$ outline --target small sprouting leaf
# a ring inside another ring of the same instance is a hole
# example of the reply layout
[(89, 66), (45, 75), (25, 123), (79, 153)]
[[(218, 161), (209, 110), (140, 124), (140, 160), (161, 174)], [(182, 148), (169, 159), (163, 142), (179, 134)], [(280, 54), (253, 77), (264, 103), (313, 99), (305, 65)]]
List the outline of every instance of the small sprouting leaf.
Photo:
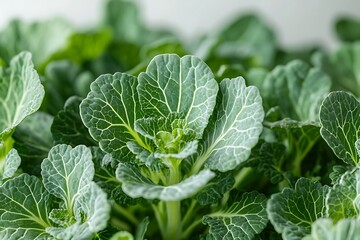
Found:
[(53, 122), (51, 126), (51, 131), (56, 145), (57, 144), (66, 144), (70, 145), (74, 147), (82, 144), (88, 146), (92, 146), (97, 144), (91, 137), (88, 132), (88, 129), (84, 126), (80, 116), (79, 108), (82, 98), (75, 96), (71, 97), (65, 102), (64, 109), (58, 112), (58, 113), (55, 117)]
[(82, 145), (73, 148), (67, 145), (56, 145), (50, 150), (48, 158), (44, 159), (42, 166), (41, 164), (43, 181), (45, 187), (49, 193), (63, 200), (66, 207), (70, 212), (73, 209), (76, 199), (79, 195), (79, 192), (88, 185), (94, 176), (94, 166), (90, 149)]
[(303, 238), (303, 240), (352, 240), (357, 239), (360, 235), (360, 220), (358, 217), (357, 219), (353, 218), (342, 219), (338, 222), (335, 225), (332, 220), (328, 218), (320, 218), (316, 222), (312, 224), (311, 234)]
[(357, 165), (359, 161), (359, 157), (354, 143), (360, 138), (360, 103), (355, 97), (348, 93), (344, 92), (331, 92), (324, 101), (321, 107), (320, 114), (320, 118), (322, 126), (320, 131), (321, 135), (336, 155), (346, 163), (352, 165)]
[(224, 79), (220, 84), (220, 90), (218, 98), (218, 104), (208, 126), (205, 131), (204, 136), (204, 141), (202, 145), (202, 151), (195, 164), (194, 172), (197, 172), (202, 165), (205, 161), (208, 168), (224, 172), (234, 169), (241, 163), (247, 160), (250, 155), (251, 148), (255, 146), (258, 140), (263, 128), (262, 122), (264, 118), (264, 112), (260, 95), (256, 87), (246, 87), (244, 79), (240, 77), (233, 79)]
[(14, 147), (18, 152), (22, 160), (21, 165), (22, 169), (26, 172), (30, 174), (40, 175), (41, 168), (40, 166), (43, 159), (47, 157), (50, 150), (54, 143), (50, 129), (51, 125), (53, 121), (53, 116), (41, 111), (38, 111), (33, 114), (27, 117), (16, 129), (13, 135), (14, 141), (15, 139)]
[[(14, 176), (15, 174), (15, 173), (19, 167), (21, 162), (21, 159), (16, 149), (13, 149), (9, 151), (5, 158), (4, 168), (3, 170), (2, 177), (0, 174), (0, 185), (2, 180), (3, 181)], [(0, 170), (2, 170), (1, 168)]]
[(77, 222), (67, 227), (50, 227), (46, 229), (47, 232), (54, 236), (58, 239), (69, 240), (77, 239), (78, 240), (85, 240), (92, 239), (93, 235), (98, 232), (106, 228), (110, 215), (110, 204), (108, 203), (106, 194), (95, 183), (91, 182), (82, 189), (79, 192), (74, 205), (74, 212), (76, 221)]
[(45, 229), (51, 226), (48, 216), (50, 209), (51, 202), (49, 198), (50, 196), (43, 186), (40, 180), (34, 176), (30, 176), (26, 174), (23, 174), (7, 181), (0, 187), (0, 232), (3, 231), (3, 239), (11, 240), (28, 239), (40, 240), (41, 239), (51, 239), (49, 234), (46, 233)]
[(326, 198), (326, 206), (327, 216), (331, 218), (336, 222), (343, 218), (354, 217), (359, 216), (360, 208), (359, 195), (360, 197), (360, 190), (359, 186), (360, 180), (360, 170), (356, 169), (352, 171), (349, 171), (342, 175), (330, 190)]
[(148, 117), (152, 116), (157, 117), (162, 117), (166, 118), (169, 114), (175, 113), (179, 113), (184, 115), (189, 127), (194, 130), (198, 138), (200, 139), (215, 105), (218, 86), (210, 69), (203, 61), (196, 57), (192, 56), (185, 56), (181, 58), (175, 54), (157, 55), (149, 64), (147, 70), (139, 75), (139, 82), (138, 91), (142, 108)]
[(31, 54), (27, 52), (21, 52), (12, 59), (10, 63), (10, 67), (7, 69), (0, 68), (0, 141), (4, 139), (13, 132), (15, 128), (24, 118), (38, 110), (44, 97), (44, 89), (41, 84), (39, 76), (35, 70), (31, 58)]
[(135, 236), (135, 240), (144, 240), (145, 234), (147, 230), (148, 226), (150, 222), (149, 217), (145, 217), (147, 218), (144, 218), (138, 226), (136, 232)]
[(130, 152), (126, 145), (130, 141), (135, 141), (143, 147), (148, 148), (142, 139), (134, 129), (134, 123), (138, 118), (142, 118), (142, 113), (140, 106), (136, 89), (138, 84), (136, 77), (121, 73), (115, 73), (114, 75), (106, 74), (101, 76), (91, 84), (91, 90), (86, 99), (84, 99), (80, 105), (80, 113), (85, 126), (89, 128), (90, 134), (95, 140), (99, 142), (101, 149), (107, 153), (119, 155), (126, 155)]
[(240, 239), (249, 240), (253, 239), (255, 235), (261, 232), (266, 227), (268, 220), (266, 210), (266, 203), (267, 199), (264, 195), (254, 192), (244, 193), (239, 201), (235, 202), (230, 206), (217, 212), (206, 215), (203, 218), (203, 223), (210, 226), (208, 238), (207, 239), (219, 240), (228, 239)]
[(269, 218), (276, 231), (282, 234), (283, 239), (300, 239), (311, 232), (311, 224), (321, 217), (325, 216), (326, 210), (325, 198), (328, 191), (328, 188), (305, 178), (300, 178), (295, 185), (295, 189), (286, 188), (280, 193), (273, 194), (267, 204), (267, 210)]
[(116, 176), (122, 183), (122, 187), (124, 192), (133, 198), (142, 197), (146, 199), (159, 199), (163, 201), (179, 201), (190, 197), (194, 195), (208, 183), (215, 175), (214, 173), (207, 169), (200, 172), (196, 175), (193, 175), (179, 183), (172, 185), (166, 186), (158, 185), (154, 184), (151, 180), (142, 175), (139, 169), (131, 165), (127, 164), (120, 163), (116, 171)]

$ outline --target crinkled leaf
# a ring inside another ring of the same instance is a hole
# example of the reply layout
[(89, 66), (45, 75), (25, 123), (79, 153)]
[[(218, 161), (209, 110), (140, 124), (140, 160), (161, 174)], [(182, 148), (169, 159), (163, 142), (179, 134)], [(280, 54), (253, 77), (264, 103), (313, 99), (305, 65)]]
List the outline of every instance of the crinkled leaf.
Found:
[(261, 95), (264, 99), (265, 108), (268, 110), (272, 107), (279, 106), (282, 115), (291, 119), (301, 121), (319, 121), (319, 112), (320, 106), (323, 100), (329, 92), (331, 85), (331, 81), (328, 76), (318, 69), (312, 68), (304, 62), (297, 60), (295, 60), (284, 66), (277, 66), (273, 71), (268, 74), (263, 83), (259, 82), (262, 86), (260, 87), (261, 91)]
[(256, 87), (251, 86), (246, 88), (244, 79), (240, 77), (233, 79), (224, 79), (220, 84), (220, 92), (218, 98), (218, 103), (212, 118), (204, 134), (204, 141), (202, 145), (202, 151), (195, 163), (195, 172), (199, 171), (196, 168), (201, 165), (206, 161), (206, 165), (211, 169), (217, 170), (222, 172), (234, 169), (241, 163), (245, 162), (248, 158), (251, 152), (251, 148), (255, 146), (262, 131), (262, 123), (264, 116), (264, 112), (260, 95)]
[(92, 239), (93, 235), (98, 232), (106, 228), (108, 219), (110, 218), (110, 204), (108, 203), (106, 194), (95, 183), (91, 182), (79, 191), (79, 195), (76, 199), (74, 206), (75, 218), (78, 221), (68, 227), (60, 228), (62, 227), (50, 227), (46, 229), (47, 232), (59, 239), (68, 240), (74, 240), (72, 239), (83, 240)]
[(138, 118), (142, 118), (142, 112), (140, 108), (136, 88), (138, 84), (136, 78), (130, 75), (119, 73), (115, 73), (114, 75), (106, 74), (99, 77), (96, 81), (91, 84), (91, 90), (86, 99), (84, 99), (80, 105), (80, 114), (85, 125), (89, 130), (92, 137), (99, 142), (101, 149), (106, 152), (119, 156), (129, 154), (129, 150), (126, 145), (129, 141), (135, 141), (142, 144), (142, 147), (148, 148), (139, 135), (134, 129), (134, 123)]
[(38, 110), (44, 97), (44, 89), (41, 83), (38, 75), (34, 68), (31, 58), (31, 54), (27, 52), (23, 52), (11, 59), (10, 66), (7, 70), (0, 67), (0, 141), (6, 138), (24, 118)]
[(0, 231), (4, 231), (3, 239), (11, 240), (26, 239), (50, 239), (50, 235), (45, 232), (46, 228), (51, 226), (48, 216), (50, 209), (50, 196), (43, 186), (40, 180), (34, 176), (30, 176), (26, 174), (23, 174), (15, 178), (8, 180), (5, 184), (0, 187)]
[(61, 19), (50, 19), (50, 20), (39, 22), (28, 23), (24, 21), (16, 20), (11, 21), (5, 29), (0, 34), (0, 55), (8, 62), (14, 56), (22, 51), (30, 51), (33, 55), (33, 61), (36, 66), (39, 66), (44, 63), (50, 55), (65, 45), (67, 39), (73, 30), (69, 23)]
[(279, 183), (279, 182), (283, 180), (284, 176), (282, 171), (281, 166), (284, 160), (285, 150), (285, 146), (279, 143), (269, 143), (265, 142), (261, 147), (259, 152), (259, 156), (257, 166), (257, 170), (264, 174), (264, 175), (270, 179), (273, 184)]
[(58, 112), (58, 113), (55, 117), (53, 122), (51, 126), (51, 131), (56, 145), (57, 144), (66, 144), (70, 145), (74, 147), (82, 144), (87, 146), (91, 146), (96, 145), (96, 143), (89, 134), (88, 129), (84, 125), (81, 119), (80, 114), (79, 106), (82, 100), (82, 98), (75, 96), (71, 97), (65, 102), (64, 109)]
[(142, 147), (136, 143), (134, 142), (129, 142), (128, 141), (127, 146), (132, 153), (133, 153), (140, 164), (140, 165), (144, 165), (143, 164), (150, 169), (157, 171), (158, 170), (164, 166), (164, 165), (160, 159), (156, 157), (155, 157), (154, 153), (152, 153)]
[(340, 179), (347, 171), (351, 171), (353, 168), (351, 166), (347, 165), (348, 166), (340, 165), (335, 165), (334, 167), (333, 165), (333, 170), (329, 175), (330, 180), (331, 178), (331, 183), (334, 184), (335, 184), (340, 181)]
[(343, 218), (354, 217), (359, 216), (360, 208), (360, 204), (359, 200), (360, 194), (360, 170), (356, 169), (355, 170), (347, 172), (340, 177), (337, 182), (330, 190), (326, 198), (326, 204), (327, 215), (331, 218), (336, 222)]
[(179, 201), (190, 197), (194, 195), (208, 183), (215, 175), (214, 173), (207, 169), (202, 171), (196, 175), (192, 175), (192, 176), (176, 184), (168, 186), (156, 185), (149, 179), (142, 175), (138, 168), (131, 165), (125, 164), (120, 163), (116, 171), (116, 176), (122, 183), (122, 187), (124, 192), (133, 198), (142, 197), (146, 199), (159, 199), (163, 201)]
[(22, 159), (21, 165), (23, 170), (30, 174), (40, 175), (41, 168), (40, 166), (43, 159), (47, 157), (50, 150), (54, 143), (50, 128), (54, 117), (44, 112), (38, 111), (31, 115), (26, 118), (16, 129), (13, 135), (15, 141), (14, 146), (17, 150)]
[(210, 69), (203, 61), (196, 57), (192, 56), (185, 56), (181, 58), (175, 54), (157, 55), (150, 63), (145, 72), (139, 75), (139, 84), (138, 89), (141, 106), (147, 116), (166, 117), (170, 114), (177, 113), (184, 115), (189, 127), (195, 131), (198, 138), (201, 138), (202, 134), (215, 105), (218, 86)]
[(230, 206), (223, 209), (217, 212), (206, 215), (203, 217), (202, 222), (210, 227), (207, 239), (218, 240), (229, 239), (241, 239), (250, 240), (254, 238), (255, 234), (259, 233), (266, 227), (268, 220), (266, 210), (266, 203), (267, 199), (264, 195), (254, 192), (244, 193), (239, 201), (235, 202)]
[(352, 165), (357, 165), (359, 161), (359, 157), (354, 143), (360, 138), (360, 104), (356, 98), (350, 94), (345, 92), (331, 92), (324, 101), (321, 107), (320, 114), (320, 118), (322, 126), (320, 133), (323, 138), (334, 152), (336, 156), (343, 160), (346, 163)]
[(328, 188), (318, 183), (313, 182), (309, 179), (305, 178), (300, 178), (295, 185), (295, 189), (286, 188), (280, 193), (273, 194), (267, 204), (267, 210), (269, 218), (276, 231), (282, 234), (283, 239), (300, 239), (311, 232), (311, 224), (321, 217), (325, 216), (326, 210), (325, 198), (328, 191)]
[(332, 220), (327, 218), (318, 219), (314, 224), (313, 222), (312, 226), (311, 235), (305, 237), (303, 240), (353, 240), (358, 238), (360, 234), (360, 219), (350, 218), (346, 219), (342, 219), (338, 222), (335, 225)]
[(43, 181), (45, 187), (49, 193), (61, 199), (65, 205), (66, 209), (71, 211), (76, 203), (76, 199), (82, 190), (84, 188), (91, 182), (94, 176), (94, 165), (92, 161), (92, 156), (90, 151), (87, 147), (80, 145), (74, 148), (64, 144), (62, 145), (56, 145), (50, 150), (48, 158), (45, 159), (41, 165)]
[(229, 172), (225, 173), (217, 173), (215, 177), (205, 186), (205, 188), (200, 191), (196, 196), (197, 201), (203, 206), (218, 203), (225, 193), (231, 190), (235, 182), (232, 172)]
[(2, 172), (2, 177), (0, 174), (0, 183), (8, 178), (10, 178), (14, 176), (19, 167), (21, 163), (21, 159), (16, 149), (13, 149), (9, 151), (5, 158), (4, 168)]

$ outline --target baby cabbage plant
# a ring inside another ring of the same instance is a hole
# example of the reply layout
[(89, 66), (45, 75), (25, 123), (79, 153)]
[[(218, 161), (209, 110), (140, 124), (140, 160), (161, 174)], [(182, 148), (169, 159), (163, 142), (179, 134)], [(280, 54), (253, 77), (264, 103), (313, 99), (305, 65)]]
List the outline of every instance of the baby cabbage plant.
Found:
[(264, 195), (254, 192), (244, 194), (227, 203), (228, 193), (234, 186), (235, 169), (239, 169), (246, 162), (262, 131), (262, 123), (264, 115), (260, 94), (255, 87), (247, 87), (243, 78), (225, 79), (218, 84), (208, 66), (198, 58), (193, 56), (185, 56), (181, 58), (176, 55), (157, 55), (150, 63), (145, 71), (136, 77), (124, 73), (104, 74), (92, 83), (90, 92), (80, 105), (81, 117), (91, 136), (99, 143), (100, 149), (106, 153), (101, 162), (101, 167), (109, 170), (99, 173), (98, 177), (103, 179), (105, 184), (110, 181), (120, 186), (124, 193), (137, 201), (142, 201), (151, 210), (163, 239), (187, 239), (204, 227), (203, 223), (209, 226), (208, 237), (217, 239), (221, 236), (234, 234), (245, 239), (250, 239), (265, 228), (267, 221), (265, 208), (266, 199)]

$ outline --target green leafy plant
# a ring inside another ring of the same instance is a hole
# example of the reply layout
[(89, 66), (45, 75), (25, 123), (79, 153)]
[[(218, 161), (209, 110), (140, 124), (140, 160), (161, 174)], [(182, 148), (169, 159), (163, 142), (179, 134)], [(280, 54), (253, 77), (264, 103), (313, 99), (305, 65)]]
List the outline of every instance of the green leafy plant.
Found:
[(338, 50), (330, 52), (314, 47), (295, 50), (283, 48), (277, 43), (274, 32), (264, 20), (252, 14), (241, 16), (213, 34), (201, 37), (192, 44), (184, 43), (169, 30), (150, 29), (141, 19), (139, 10), (131, 1), (109, 0), (105, 6), (103, 18), (96, 28), (77, 29), (61, 19), (30, 23), (15, 19), (0, 31), (0, 239), (128, 240), (159, 239), (171, 240), (196, 239), (221, 240), (225, 239), (346, 240), (357, 239), (360, 229), (360, 171), (359, 167), (360, 147), (359, 57), (358, 20), (346, 17), (338, 20), (334, 27), (342, 43)]

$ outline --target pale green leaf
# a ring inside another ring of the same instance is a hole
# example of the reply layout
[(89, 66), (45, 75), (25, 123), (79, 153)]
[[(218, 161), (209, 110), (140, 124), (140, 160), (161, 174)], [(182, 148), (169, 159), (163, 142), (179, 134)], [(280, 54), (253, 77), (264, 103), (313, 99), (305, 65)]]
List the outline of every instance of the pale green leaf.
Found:
[(50, 55), (64, 46), (69, 35), (73, 32), (73, 28), (67, 22), (62, 19), (51, 19), (46, 21), (29, 23), (24, 21), (16, 20), (11, 21), (5, 29), (0, 34), (0, 55), (7, 61), (17, 54), (22, 51), (28, 51), (33, 54), (35, 66), (38, 66), (44, 63)]
[(328, 191), (328, 188), (318, 183), (312, 182), (310, 179), (302, 178), (295, 183), (295, 189), (286, 188), (280, 193), (273, 194), (267, 204), (267, 210), (269, 218), (276, 231), (282, 234), (283, 239), (300, 239), (311, 232), (311, 224), (326, 214), (326, 207), (325, 198)]
[(321, 107), (320, 114), (320, 118), (322, 126), (320, 133), (323, 138), (334, 152), (337, 157), (341, 159), (346, 163), (352, 165), (357, 165), (359, 161), (359, 157), (354, 143), (360, 138), (360, 104), (356, 98), (350, 94), (345, 92), (331, 92), (324, 101)]
[(198, 172), (204, 162), (211, 169), (218, 170), (223, 172), (234, 169), (241, 163), (245, 162), (250, 157), (251, 148), (255, 146), (263, 129), (262, 122), (264, 118), (264, 112), (260, 95), (256, 87), (246, 87), (244, 79), (240, 77), (233, 79), (224, 79), (220, 84), (220, 92), (218, 98), (218, 103), (212, 118), (204, 134), (204, 141), (202, 145), (202, 151), (195, 164), (193, 171)]
[(162, 117), (166, 117), (170, 114), (175, 113), (179, 113), (183, 115), (187, 121), (189, 127), (195, 131), (198, 138), (200, 139), (215, 105), (218, 86), (210, 69), (203, 61), (196, 57), (192, 56), (185, 56), (181, 58), (175, 54), (157, 55), (150, 63), (145, 73), (139, 74), (139, 82), (138, 91), (142, 108), (147, 116)]
[(350, 218), (346, 219), (342, 219), (338, 222), (335, 225), (332, 220), (327, 218), (321, 218), (316, 221), (312, 226), (311, 235), (305, 237), (303, 240), (354, 240), (359, 238), (360, 234), (360, 219)]
[(334, 185), (330, 190), (326, 198), (326, 207), (327, 215), (331, 218), (336, 222), (343, 218), (354, 217), (359, 216), (360, 210), (360, 204), (359, 200), (360, 194), (360, 169), (354, 169), (343, 174)]
[(85, 240), (92, 239), (93, 235), (98, 232), (106, 228), (108, 219), (110, 218), (110, 204), (108, 203), (106, 194), (95, 183), (91, 182), (87, 186), (80, 190), (79, 195), (76, 199), (74, 207), (76, 223), (73, 224), (68, 227), (60, 228), (62, 227), (51, 227), (46, 229), (47, 232), (59, 239), (68, 240)]
[(125, 164), (120, 163), (116, 171), (116, 176), (122, 183), (122, 187), (124, 192), (133, 198), (142, 197), (146, 199), (159, 199), (163, 201), (179, 201), (190, 197), (194, 195), (208, 183), (215, 175), (214, 173), (207, 169), (202, 171), (196, 175), (192, 175), (192, 176), (176, 184), (167, 186), (158, 185), (154, 184), (151, 180), (142, 175), (139, 169), (131, 165)]
[(276, 48), (275, 49), (276, 43), (274, 34), (266, 22), (261, 19), (257, 16), (250, 14), (240, 17), (227, 26), (217, 34), (218, 38), (215, 50), (214, 50), (217, 56), (245, 59), (249, 59), (255, 65), (267, 66), (272, 64)]
[(45, 229), (51, 225), (48, 218), (48, 215), (50, 211), (50, 205), (51, 201), (49, 199), (50, 195), (46, 191), (41, 182), (38, 178), (24, 174), (23, 174), (15, 178), (8, 180), (5, 184), (0, 187), (0, 231), (4, 231), (3, 239), (11, 240), (28, 239), (40, 240), (41, 239), (50, 239), (50, 235), (45, 232)]
[(142, 118), (142, 112), (140, 108), (137, 91), (136, 90), (138, 84), (136, 78), (130, 75), (119, 73), (113, 75), (107, 74), (101, 76), (91, 84), (91, 90), (86, 99), (84, 99), (80, 105), (80, 111), (81, 117), (85, 125), (89, 130), (92, 137), (99, 142), (101, 149), (108, 153), (119, 155), (125, 155), (130, 152), (126, 145), (129, 141), (135, 141), (147, 149), (146, 145), (134, 129), (134, 123), (138, 118)]
[(276, 67), (273, 71), (268, 74), (263, 83), (260, 82), (261, 95), (264, 100), (264, 105), (267, 110), (278, 105), (284, 118), (285, 117), (300, 121), (319, 121), (319, 112), (320, 106), (323, 100), (329, 92), (331, 85), (331, 81), (328, 76), (318, 69), (312, 68), (304, 62), (297, 60), (295, 60), (284, 66), (281, 65)]
[(352, 43), (342, 44), (336, 51), (331, 54), (327, 56), (320, 53), (314, 54), (313, 59), (314, 65), (326, 72), (330, 75), (333, 81), (333, 88), (337, 90), (342, 90), (352, 92), (355, 96), (360, 97), (360, 73), (358, 70), (360, 66), (360, 42), (358, 41)]
[(266, 227), (268, 220), (266, 210), (266, 203), (267, 199), (264, 195), (254, 192), (250, 192), (242, 195), (240, 200), (233, 203), (228, 207), (217, 212), (206, 215), (203, 218), (203, 223), (210, 226), (209, 234), (206, 239), (219, 240), (223, 240), (240, 239), (249, 240), (253, 239), (255, 235), (261, 232)]
[(49, 193), (61, 199), (67, 208), (70, 212), (73, 208), (80, 191), (88, 185), (92, 180), (94, 176), (94, 166), (90, 149), (82, 145), (73, 148), (67, 145), (56, 145), (50, 150), (48, 158), (45, 158), (41, 166), (42, 170), (41, 173), (43, 178), (43, 182), (45, 187)]
[(44, 89), (41, 83), (38, 75), (34, 68), (31, 58), (31, 54), (27, 52), (22, 52), (13, 58), (10, 63), (10, 67), (7, 69), (0, 68), (0, 141), (6, 138), (24, 118), (38, 110), (44, 96)]
[(4, 170), (3, 173), (2, 178), (0, 178), (0, 179), (5, 180), (14, 176), (20, 165), (21, 161), (21, 159), (16, 149), (13, 149), (9, 151), (5, 158)]

